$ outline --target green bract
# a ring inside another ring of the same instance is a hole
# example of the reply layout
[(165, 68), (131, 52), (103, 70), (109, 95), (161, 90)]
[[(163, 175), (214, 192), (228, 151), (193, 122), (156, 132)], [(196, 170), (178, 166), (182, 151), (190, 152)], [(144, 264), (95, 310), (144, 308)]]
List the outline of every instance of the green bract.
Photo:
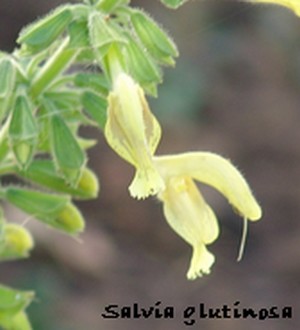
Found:
[(49, 220), (55, 218), (59, 214), (69, 201), (69, 197), (65, 196), (56, 195), (17, 187), (8, 187), (5, 192), (5, 198), (11, 203), (22, 210), (29, 214), (41, 219)]
[(178, 56), (178, 51), (176, 46), (169, 36), (164, 32), (150, 16), (143, 12), (139, 10), (134, 10), (131, 16), (131, 20), (136, 33), (139, 38), (150, 54), (156, 59), (160, 62), (167, 65), (175, 65), (173, 58)]
[(2, 120), (3, 116), (5, 116), (8, 110), (9, 102), (15, 86), (16, 78), (16, 69), (11, 60), (7, 57), (2, 57), (4, 58), (0, 58), (0, 78), (1, 76), (0, 83), (0, 120)]
[(67, 5), (58, 8), (51, 13), (40, 20), (31, 24), (22, 30), (19, 37), (16, 41), (20, 44), (25, 44), (29, 49), (29, 51), (34, 53), (42, 50), (50, 46), (52, 42), (56, 40), (59, 35), (63, 32), (72, 19), (72, 14)]
[(128, 37), (129, 42), (125, 49), (126, 60), (128, 64), (128, 70), (131, 75), (151, 94), (156, 94), (156, 91), (153, 91), (152, 87), (162, 81), (162, 74), (160, 69), (153, 59), (151, 57), (140, 45), (135, 42), (133, 38)]
[(34, 149), (37, 141), (38, 129), (37, 125), (36, 120), (33, 114), (34, 109), (29, 99), (25, 93), (22, 95), (17, 96), (13, 110), (12, 117), (10, 122), (9, 131), (9, 136), (13, 151), (15, 155), (16, 159), (18, 163), (21, 167), (26, 167), (30, 162), (32, 158)]
[(122, 34), (117, 25), (112, 22), (110, 18), (98, 12), (92, 12), (89, 17), (89, 31), (90, 41), (91, 45), (94, 50), (96, 59), (101, 63), (103, 57), (108, 51), (110, 46), (115, 43), (120, 44), (126, 44), (127, 40)]
[(66, 179), (71, 185), (76, 186), (77, 183), (80, 176), (81, 170), (86, 160), (85, 155), (78, 143), (75, 136), (73, 135), (68, 126), (64, 121), (59, 115), (53, 115), (51, 118), (51, 141), (52, 153), (58, 168), (63, 174)]
[(82, 199), (89, 199), (97, 197), (99, 189), (99, 185), (98, 180), (94, 173), (88, 168), (83, 168), (81, 175), (76, 186), (72, 187), (65, 181), (63, 177), (56, 172), (54, 164), (51, 160), (34, 160), (30, 165), (25, 171), (17, 171), (18, 175), (24, 179), (32, 182), (41, 186), (52, 190), (61, 193), (68, 194), (75, 198)]
[(70, 203), (70, 197), (63, 195), (57, 195), (41, 192), (21, 188), (13, 187), (8, 187), (5, 192), (5, 197), (9, 202), (35, 218), (44, 222), (50, 226), (61, 230), (69, 234), (76, 234), (82, 231), (84, 227), (84, 221), (80, 213), (74, 205)]
[(97, 8), (98, 9), (104, 12), (109, 13), (116, 9), (117, 8), (122, 5), (128, 4), (131, 1), (129, 0), (99, 0), (96, 6)]
[(104, 76), (104, 75), (97, 73), (80, 73), (75, 76), (74, 81), (74, 82), (76, 86), (92, 90), (104, 97), (106, 98), (108, 94), (108, 90), (109, 88), (107, 80)]
[(184, 4), (184, 3), (188, 1), (189, 0), (161, 0), (161, 2), (165, 5), (170, 8), (175, 9), (179, 7)]
[(105, 99), (98, 94), (97, 94), (93, 92), (87, 91), (82, 94), (82, 103), (86, 111), (90, 116), (99, 126), (99, 127), (103, 129), (105, 125), (107, 116), (106, 115), (107, 103), (106, 99)]
[[(27, 307), (34, 297), (34, 293), (30, 291), (25, 291), (15, 290), (10, 288), (6, 286), (0, 285), (0, 324), (5, 326), (11, 323), (13, 319)], [(21, 328), (14, 328), (19, 329), (24, 330)], [(30, 328), (23, 328), (28, 329)]]

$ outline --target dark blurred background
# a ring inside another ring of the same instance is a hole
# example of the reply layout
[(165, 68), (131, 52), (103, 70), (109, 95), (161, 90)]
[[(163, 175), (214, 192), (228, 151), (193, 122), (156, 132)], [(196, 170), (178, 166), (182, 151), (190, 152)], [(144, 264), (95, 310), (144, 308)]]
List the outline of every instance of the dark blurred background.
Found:
[[(187, 281), (185, 277), (191, 254), (190, 248), (168, 226), (163, 216), (160, 204), (154, 200), (136, 201), (129, 197), (127, 187), (133, 175), (132, 168), (111, 151), (104, 142), (102, 134), (95, 131), (86, 133), (98, 138), (100, 143), (90, 151), (90, 165), (100, 176), (101, 192), (97, 200), (79, 204), (87, 220), (87, 229), (79, 242), (31, 221), (28, 225), (34, 232), (36, 247), (30, 259), (19, 262), (1, 264), (0, 281), (13, 286), (37, 291), (37, 299), (28, 310), (36, 330), (127, 330), (131, 329), (150, 330), (177, 330), (187, 328), (180, 314), (185, 307), (203, 302), (212, 307), (231, 306), (238, 300), (241, 306), (257, 308), (276, 306), (294, 306), (293, 319), (257, 320), (198, 320), (192, 328), (206, 330), (268, 329), (277, 330), (294, 330), (300, 327), (299, 313), (300, 305), (300, 147), (300, 19), (285, 9), (272, 6), (253, 6), (232, 1), (210, 1), (191, 1), (176, 11), (167, 10), (157, 1), (131, 1), (135, 5), (143, 7), (170, 32), (179, 47), (181, 55), (175, 69), (166, 70), (164, 83), (159, 89), (159, 98), (150, 100), (153, 109), (163, 126), (163, 137), (158, 153), (174, 153), (192, 150), (209, 150), (230, 158), (244, 173), (265, 211), (261, 221), (251, 225), (244, 258), (239, 264), (236, 260), (242, 225), (241, 219), (234, 214), (224, 198), (211, 189), (204, 187), (203, 192), (218, 216), (221, 232), (219, 239), (209, 247), (218, 258), (210, 275), (192, 282)], [(64, 1), (0, 0), (0, 47), (10, 52), (15, 46), (14, 42), (21, 27)], [(172, 320), (104, 320), (101, 316), (104, 306), (111, 304), (128, 305), (137, 302), (145, 306), (150, 306), (160, 300), (163, 306), (173, 305), (179, 313), (178, 317)], [(7, 209), (9, 220), (25, 219), (15, 210)]]

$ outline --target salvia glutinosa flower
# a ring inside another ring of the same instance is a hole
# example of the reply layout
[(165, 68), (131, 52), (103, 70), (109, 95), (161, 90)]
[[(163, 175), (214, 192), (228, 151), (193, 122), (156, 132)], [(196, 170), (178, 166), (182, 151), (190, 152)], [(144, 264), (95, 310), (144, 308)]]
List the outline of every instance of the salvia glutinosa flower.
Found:
[(300, 1), (298, 0), (243, 0), (245, 1), (253, 3), (260, 3), (271, 4), (275, 4), (283, 6), (288, 8), (295, 12), (296, 15), (300, 16)]
[(135, 176), (129, 188), (130, 193), (133, 197), (144, 198), (155, 194), (163, 204), (164, 213), (169, 224), (179, 236), (192, 246), (193, 254), (187, 275), (188, 279), (193, 279), (209, 273), (215, 259), (214, 255), (205, 247), (217, 239), (219, 232), (219, 226), (215, 215), (213, 211), (204, 199), (194, 180), (212, 186), (224, 195), (236, 211), (245, 219), (255, 221), (261, 217), (261, 209), (251, 192), (250, 188), (241, 173), (227, 160), (218, 155), (207, 152), (192, 152), (167, 156), (154, 156), (161, 134), (160, 126), (156, 119), (149, 109), (143, 90), (129, 75), (122, 72), (113, 77), (113, 88), (108, 97), (108, 106), (107, 119), (104, 131), (108, 144), (124, 159), (136, 168)]
[(108, 97), (108, 105), (107, 120), (104, 131), (105, 136), (108, 143), (114, 151), (118, 153), (121, 157), (133, 165), (136, 169), (135, 176), (129, 188), (130, 194), (138, 199), (147, 197), (156, 194), (164, 188), (164, 182), (155, 167), (153, 163), (152, 157), (155, 152), (161, 136), (161, 129), (158, 122), (150, 110), (142, 88), (128, 75), (122, 72), (117, 75), (113, 83), (113, 88)]
[(211, 186), (215, 188), (225, 196), (236, 211), (246, 219), (254, 221), (260, 219), (262, 214), (261, 209), (254, 197), (247, 183), (241, 174), (229, 161), (218, 155), (208, 152), (191, 152), (175, 155), (154, 157), (155, 164), (165, 182), (166, 188), (157, 196), (163, 203), (164, 213), (168, 222), (178, 235), (179, 235), (191, 245), (193, 249), (193, 255), (187, 275), (188, 279), (194, 279), (210, 272), (210, 269), (214, 262), (214, 255), (207, 250), (206, 245), (212, 243), (218, 236), (219, 230), (216, 218), (213, 212), (202, 196), (194, 181), (195, 180)]

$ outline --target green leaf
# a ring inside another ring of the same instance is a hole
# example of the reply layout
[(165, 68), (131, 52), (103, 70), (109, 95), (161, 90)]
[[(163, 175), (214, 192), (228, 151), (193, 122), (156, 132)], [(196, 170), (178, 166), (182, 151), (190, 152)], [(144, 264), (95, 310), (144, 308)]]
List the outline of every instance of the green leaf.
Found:
[(96, 8), (102, 11), (107, 13), (111, 13), (113, 10), (122, 5), (125, 5), (129, 3), (131, 1), (129, 0), (101, 0), (97, 2)]
[(109, 87), (107, 79), (103, 74), (97, 73), (77, 73), (74, 79), (74, 84), (79, 87), (83, 88), (87, 88), (91, 89), (102, 96), (106, 97), (108, 93)]
[(38, 132), (38, 127), (34, 116), (33, 115), (33, 106), (27, 96), (24, 94), (17, 97), (14, 107), (12, 117), (9, 128), (9, 138), (11, 142), (14, 153), (18, 163), (22, 167), (26, 167), (30, 163), (37, 140)]
[(4, 197), (10, 203), (52, 227), (63, 231), (71, 235), (79, 234), (84, 228), (84, 221), (82, 215), (74, 205), (70, 201), (70, 197), (63, 195), (57, 195), (26, 189), (14, 187), (9, 187), (5, 189)]
[(4, 329), (13, 330), (32, 330), (29, 320), (25, 312), (23, 311), (21, 311), (12, 318), (11, 318), (4, 322), (2, 322), (2, 325), (6, 328)]
[(79, 211), (70, 201), (70, 197), (65, 195), (58, 195), (21, 188), (14, 187), (7, 187), (4, 193), (4, 198), (12, 204), (30, 215), (52, 227), (63, 231), (72, 235), (79, 233), (85, 228), (84, 219)]
[(8, 132), (10, 121), (10, 120), (8, 117), (5, 122), (2, 123), (2, 126), (0, 132), (0, 163), (4, 164), (3, 163), (3, 162), (9, 153), (10, 152), (10, 148), (8, 136)]
[(160, 69), (145, 50), (132, 38), (128, 36), (129, 43), (125, 46), (125, 51), (129, 74), (134, 77), (137, 82), (141, 84), (146, 89), (148, 84), (159, 83), (162, 81), (162, 74)]
[(70, 199), (68, 196), (58, 195), (21, 188), (11, 186), (6, 188), (5, 193), (5, 197), (9, 202), (22, 210), (27, 213), (36, 217), (40, 219), (50, 220), (56, 217), (63, 209), (69, 201)]
[(61, 90), (50, 91), (46, 93), (45, 92), (45, 97), (51, 100), (51, 101), (55, 107), (61, 111), (69, 110), (69, 112), (77, 112), (80, 107), (80, 93), (79, 91), (74, 89), (75, 90), (59, 89)]
[(182, 5), (189, 0), (161, 0), (162, 3), (168, 7), (174, 9), (176, 9)]
[(93, 92), (92, 92), (87, 91), (82, 94), (82, 103), (86, 111), (91, 117), (99, 126), (100, 128), (104, 129), (107, 117), (107, 100), (103, 98), (97, 94)]
[(21, 32), (19, 37), (16, 41), (20, 44), (26, 44), (29, 48), (32, 53), (37, 52), (42, 50), (46, 48), (60, 36), (66, 28), (68, 24), (72, 21), (72, 13), (69, 8), (69, 5), (65, 5), (60, 7), (59, 7), (49, 14), (48, 15), (24, 28)]
[(119, 29), (117, 25), (113, 24), (113, 22), (104, 15), (98, 12), (92, 12), (89, 17), (89, 32), (90, 44), (94, 50), (97, 60), (101, 62), (104, 55), (108, 52), (109, 48), (112, 44), (126, 44), (127, 40), (122, 34)]
[(140, 10), (134, 10), (131, 16), (131, 21), (135, 31), (137, 35), (143, 44), (154, 58), (160, 62), (167, 65), (174, 65), (174, 61), (172, 57), (178, 57), (178, 51), (176, 46), (172, 40), (158, 25), (149, 15)]
[(31, 291), (22, 291), (13, 289), (6, 286), (0, 285), (0, 325), (4, 323), (5, 324), (19, 313), (22, 311), (30, 304), (34, 297), (34, 293)]
[(16, 100), (10, 125), (9, 130), (9, 134), (11, 139), (16, 140), (23, 140), (30, 139), (35, 137), (37, 133), (37, 125), (35, 119), (33, 115), (33, 107), (30, 103), (29, 98), (25, 95), (19, 95)]
[(66, 181), (58, 174), (52, 161), (44, 159), (42, 160), (36, 160), (32, 162), (28, 168), (24, 171), (18, 171), (18, 175), (24, 179), (35, 183), (39, 185), (61, 193), (65, 193), (71, 195), (75, 198), (82, 199), (87, 199), (94, 198), (98, 195), (99, 187), (98, 180), (94, 173), (87, 168), (83, 168), (80, 178), (76, 187), (73, 187), (66, 183)]
[(86, 161), (85, 155), (83, 151), (80, 147), (76, 139), (71, 131), (63, 119), (58, 115), (53, 115), (51, 118), (51, 138), (52, 152), (57, 165), (59, 169), (64, 175), (67, 180), (71, 184), (75, 186), (80, 176), (81, 169)]
[(11, 90), (14, 88), (16, 76), (16, 71), (15, 67), (9, 59), (4, 57), (0, 59), (0, 74), (1, 78), (0, 83), (0, 99), (7, 97), (7, 93), (12, 91)]
[(68, 33), (70, 37), (70, 47), (81, 48), (85, 48), (89, 46), (89, 32), (87, 26), (87, 22), (86, 20), (83, 20), (79, 21), (75, 21), (70, 24), (68, 28)]
[(2, 119), (6, 114), (7, 113), (11, 97), (15, 88), (16, 76), (16, 69), (11, 60), (5, 57), (0, 59), (0, 78), (1, 76), (0, 83), (0, 122)]

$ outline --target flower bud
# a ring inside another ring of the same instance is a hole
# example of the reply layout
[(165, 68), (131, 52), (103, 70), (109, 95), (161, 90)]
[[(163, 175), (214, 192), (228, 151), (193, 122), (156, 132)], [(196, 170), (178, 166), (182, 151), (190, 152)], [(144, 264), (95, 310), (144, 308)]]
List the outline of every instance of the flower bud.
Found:
[(17, 224), (8, 223), (10, 224), (4, 224), (3, 232), (3, 236), (0, 242), (0, 259), (1, 261), (5, 260), (9, 260), (21, 258), (28, 257), (30, 250), (33, 248), (34, 244), (31, 234), (23, 227)]
[(65, 232), (71, 235), (75, 235), (83, 231), (85, 226), (85, 223), (83, 218), (80, 212), (72, 203), (68, 203), (62, 210), (51, 224), (52, 226)]

